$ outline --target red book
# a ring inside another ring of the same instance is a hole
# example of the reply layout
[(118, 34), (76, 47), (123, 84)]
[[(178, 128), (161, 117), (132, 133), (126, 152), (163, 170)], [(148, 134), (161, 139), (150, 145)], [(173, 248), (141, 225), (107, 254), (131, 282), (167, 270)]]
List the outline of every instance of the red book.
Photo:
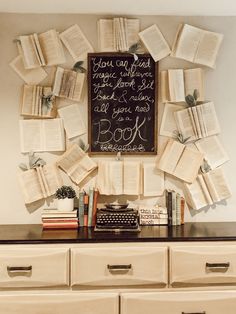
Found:
[(88, 212), (89, 200), (89, 196), (88, 194), (84, 194), (84, 226), (88, 226)]
[(181, 213), (181, 224), (184, 224), (184, 218), (185, 204), (185, 200), (182, 196), (181, 198), (181, 203), (180, 207)]

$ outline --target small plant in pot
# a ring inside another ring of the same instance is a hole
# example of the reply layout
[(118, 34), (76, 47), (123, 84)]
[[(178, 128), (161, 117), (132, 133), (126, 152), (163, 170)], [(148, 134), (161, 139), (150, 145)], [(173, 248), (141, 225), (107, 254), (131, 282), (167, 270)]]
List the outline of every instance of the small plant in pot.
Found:
[(68, 186), (64, 185), (57, 189), (55, 196), (57, 199), (57, 206), (58, 210), (63, 211), (72, 211), (74, 208), (74, 200), (76, 196), (76, 193), (74, 189), (70, 186)]

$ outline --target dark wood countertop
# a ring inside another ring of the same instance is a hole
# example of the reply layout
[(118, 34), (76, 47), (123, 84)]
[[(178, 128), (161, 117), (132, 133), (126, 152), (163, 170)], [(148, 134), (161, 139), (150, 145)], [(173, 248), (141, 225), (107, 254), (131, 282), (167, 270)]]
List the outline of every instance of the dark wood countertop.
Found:
[(33, 244), (56, 243), (94, 243), (127, 242), (161, 242), (212, 241), (236, 241), (236, 222), (206, 222), (202, 223), (187, 223), (182, 226), (174, 226), (170, 227), (164, 226), (149, 226), (141, 227), (141, 232), (122, 232), (118, 233), (112, 232), (94, 232), (93, 228), (82, 227), (77, 230), (42, 230), (42, 225), (28, 224), (30, 225), (0, 225), (0, 244)]

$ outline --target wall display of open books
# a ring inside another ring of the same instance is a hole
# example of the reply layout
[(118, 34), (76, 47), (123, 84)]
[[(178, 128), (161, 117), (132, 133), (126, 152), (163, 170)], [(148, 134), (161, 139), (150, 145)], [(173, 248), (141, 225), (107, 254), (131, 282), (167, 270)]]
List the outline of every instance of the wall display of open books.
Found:
[[(223, 164), (229, 159), (219, 137), (221, 131), (214, 102), (206, 99), (205, 82), (205, 74), (207, 67), (214, 68), (222, 41), (223, 35), (186, 24), (180, 25), (171, 48), (165, 37), (165, 30), (161, 31), (156, 23), (143, 29), (139, 19), (116, 17), (99, 19), (97, 23), (99, 52), (95, 50), (78, 24), (73, 25), (59, 33), (54, 28), (41, 33), (19, 36), (16, 41), (19, 54), (9, 65), (24, 80), (22, 100), (20, 104), (20, 136), (22, 153), (39, 152), (48, 152), (57, 153), (54, 162), (27, 170), (19, 174), (20, 185), (22, 189), (25, 203), (29, 204), (35, 201), (51, 197), (63, 182), (64, 175), (82, 192), (83, 181), (93, 175), (92, 188), (97, 189), (104, 198), (110, 196), (119, 198), (132, 196), (139, 200), (150, 198), (156, 205), (159, 200), (164, 207), (165, 193), (170, 194), (180, 208), (181, 198), (185, 198), (190, 208), (197, 210), (230, 197), (230, 191), (223, 172)], [(182, 191), (169, 193), (167, 182), (169, 176), (182, 184)], [(176, 64), (171, 68), (163, 67), (158, 81), (158, 68), (164, 58), (169, 57), (175, 58)], [(196, 64), (186, 68), (178, 67), (178, 58)], [(167, 140), (163, 152), (158, 150), (158, 135)], [(164, 108), (159, 130), (157, 126), (158, 116), (158, 105)], [(89, 143), (89, 154), (77, 144), (82, 135), (85, 146)], [(48, 76), (50, 66), (55, 70), (50, 84), (43, 83)], [(169, 221), (166, 212), (156, 220)], [(123, 155), (121, 160), (114, 160), (114, 156), (119, 152)], [(88, 108), (84, 96), (87, 90)], [(105, 159), (100, 159), (101, 155), (107, 155)], [(68, 61), (74, 64), (68, 67)], [(80, 71), (74, 67), (77, 63)], [(181, 224), (179, 215), (177, 224)], [(146, 156), (153, 160), (145, 160)], [(158, 88), (161, 94), (158, 98)], [(154, 215), (155, 211), (147, 213)]]

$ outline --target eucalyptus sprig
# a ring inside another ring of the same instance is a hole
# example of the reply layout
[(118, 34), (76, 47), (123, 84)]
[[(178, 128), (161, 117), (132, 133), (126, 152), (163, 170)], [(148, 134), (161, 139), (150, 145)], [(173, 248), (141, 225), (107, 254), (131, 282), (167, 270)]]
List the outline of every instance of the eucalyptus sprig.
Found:
[(86, 72), (86, 69), (82, 66), (84, 62), (85, 61), (79, 61), (75, 63), (72, 70), (77, 72), (84, 73)]
[(190, 138), (191, 137), (184, 138), (183, 134), (181, 133), (177, 130), (176, 129), (173, 133), (175, 139), (179, 141), (180, 143), (185, 144)]
[(50, 95), (43, 95), (41, 96), (42, 100), (42, 105), (46, 107), (48, 110), (52, 109), (53, 105), (53, 100), (54, 102), (55, 96), (52, 94), (48, 94)]
[(132, 54), (134, 56), (134, 60), (137, 61), (138, 59), (137, 51), (138, 53), (138, 51), (141, 47), (141, 43), (139, 42), (136, 43), (130, 46), (129, 51), (128, 49), (128, 53)]
[(197, 99), (198, 99), (200, 95), (199, 96), (199, 91), (196, 89), (194, 89), (193, 95), (190, 95), (190, 94), (185, 97), (185, 100), (187, 104), (189, 107), (193, 107), (197, 105), (198, 103)]
[(21, 41), (19, 38), (15, 38), (13, 41), (13, 43), (19, 43), (20, 45)]
[(204, 159), (203, 163), (200, 167), (200, 171), (203, 173), (206, 173), (212, 170), (210, 166), (206, 160)]
[(28, 155), (29, 160), (28, 163), (29, 164), (28, 166), (24, 163), (20, 163), (19, 166), (20, 169), (24, 171), (28, 171), (27, 170), (36, 168), (42, 166), (44, 166), (46, 163), (43, 159), (37, 156), (36, 157), (34, 152), (30, 152)]

